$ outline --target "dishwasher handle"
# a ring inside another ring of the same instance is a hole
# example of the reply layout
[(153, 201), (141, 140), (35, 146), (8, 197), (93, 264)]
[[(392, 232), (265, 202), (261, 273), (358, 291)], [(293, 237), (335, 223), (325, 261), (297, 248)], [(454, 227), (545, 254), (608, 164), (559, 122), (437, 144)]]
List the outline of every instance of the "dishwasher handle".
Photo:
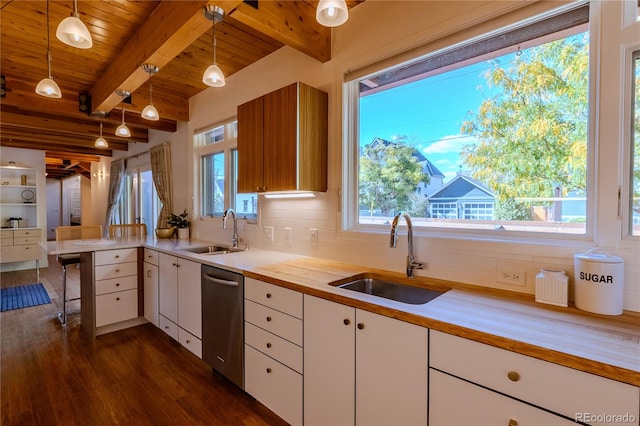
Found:
[(221, 285), (238, 287), (239, 283), (235, 281), (225, 280), (213, 277), (205, 273), (204, 275), (203, 273), (203, 278), (212, 283)]

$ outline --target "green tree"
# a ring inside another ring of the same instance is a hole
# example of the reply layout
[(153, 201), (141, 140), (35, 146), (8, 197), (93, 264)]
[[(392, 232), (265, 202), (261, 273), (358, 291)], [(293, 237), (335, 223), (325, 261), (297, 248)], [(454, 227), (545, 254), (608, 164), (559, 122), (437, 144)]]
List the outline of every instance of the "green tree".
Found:
[(464, 124), (461, 129), (461, 133), (475, 136), (476, 143), (464, 146), (461, 156), (463, 161), (472, 171), (474, 177), (488, 184), (496, 193), (499, 202), (521, 197), (553, 197), (555, 187), (561, 187), (564, 195), (570, 191), (584, 192), (586, 185), (586, 174), (588, 95), (588, 34), (583, 33), (528, 49), (516, 55), (512, 61), (504, 66), (498, 61), (493, 61), (485, 76), (489, 85), (497, 88), (495, 96), (486, 99)]
[(373, 210), (380, 209), (383, 215), (389, 215), (394, 211), (402, 210), (415, 211), (421, 208), (415, 204), (414, 195), (420, 182), (429, 183), (429, 177), (424, 171), (416, 155), (416, 149), (405, 143), (403, 137), (399, 142), (385, 143), (380, 140), (365, 146), (360, 157), (360, 173), (359, 200), (362, 207)]

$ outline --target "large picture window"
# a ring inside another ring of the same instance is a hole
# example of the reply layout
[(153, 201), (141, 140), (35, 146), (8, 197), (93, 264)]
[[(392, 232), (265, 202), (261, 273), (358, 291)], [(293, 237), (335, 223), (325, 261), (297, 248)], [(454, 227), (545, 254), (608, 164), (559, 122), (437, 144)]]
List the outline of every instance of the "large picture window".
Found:
[(630, 220), (630, 234), (634, 236), (640, 236), (640, 50), (633, 53), (632, 62), (632, 113), (631, 148), (631, 169)]
[(353, 225), (386, 225), (399, 210), (412, 214), (414, 226), (521, 231), (585, 235), (587, 229), (589, 197), (587, 174), (589, 99), (589, 49), (588, 6), (582, 6), (459, 46), (368, 74), (347, 76), (349, 91), (355, 98), (355, 127), (359, 130), (352, 143), (356, 144), (357, 190), (357, 217), (349, 218)]

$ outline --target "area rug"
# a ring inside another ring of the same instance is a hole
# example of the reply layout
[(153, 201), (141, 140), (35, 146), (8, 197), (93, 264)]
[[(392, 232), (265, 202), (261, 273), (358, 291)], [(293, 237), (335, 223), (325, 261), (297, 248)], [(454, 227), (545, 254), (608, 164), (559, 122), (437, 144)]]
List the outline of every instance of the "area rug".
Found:
[(0, 303), (2, 312), (12, 310), (28, 307), (51, 303), (50, 297), (44, 287), (40, 282), (35, 284), (25, 285), (0, 289)]

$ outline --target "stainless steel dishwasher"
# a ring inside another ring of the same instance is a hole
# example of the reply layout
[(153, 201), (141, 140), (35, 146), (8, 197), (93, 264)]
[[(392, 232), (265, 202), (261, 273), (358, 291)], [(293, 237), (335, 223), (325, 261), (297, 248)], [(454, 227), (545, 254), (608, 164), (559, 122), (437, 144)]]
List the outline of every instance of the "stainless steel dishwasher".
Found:
[(239, 387), (244, 389), (244, 342), (243, 333), (244, 329), (243, 318), (244, 275), (202, 264), (201, 274), (202, 298), (202, 334), (203, 360)]

